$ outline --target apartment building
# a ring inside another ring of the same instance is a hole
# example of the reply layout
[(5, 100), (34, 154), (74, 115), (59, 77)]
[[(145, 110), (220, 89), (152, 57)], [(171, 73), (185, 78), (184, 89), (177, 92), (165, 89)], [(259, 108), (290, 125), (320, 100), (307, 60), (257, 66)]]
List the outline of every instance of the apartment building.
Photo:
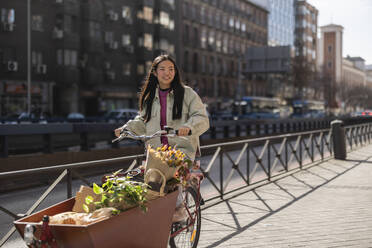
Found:
[(204, 101), (213, 109), (220, 109), (231, 100), (237, 96), (238, 91), (241, 96), (253, 94), (264, 94), (265, 89), (260, 81), (250, 78), (239, 78), (243, 64), (243, 56), (247, 48), (267, 45), (268, 10), (261, 6), (254, 4), (250, 1), (242, 0), (182, 0), (181, 13), (182, 18), (180, 28), (180, 43), (178, 60), (184, 72), (186, 82), (198, 90)]
[[(35, 0), (31, 2), (31, 90), (32, 111), (48, 112), (52, 114), (64, 115), (70, 112), (82, 112), (88, 115), (96, 115), (112, 109), (127, 107), (135, 107), (137, 103), (137, 92), (154, 57), (162, 53), (168, 53), (176, 57), (176, 10), (179, 2), (174, 0), (159, 1), (143, 0), (134, 1), (126, 0), (53, 0), (48, 1)], [(1, 25), (0, 38), (0, 96), (1, 115), (17, 113), (27, 110), (27, 8), (27, 1), (18, 0), (0, 2)]]
[(318, 26), (317, 23), (318, 15), (318, 11), (315, 7), (310, 4), (305, 0), (296, 0), (295, 3), (295, 51), (296, 56), (304, 57), (306, 62), (311, 68), (314, 72), (316, 68), (317, 54), (317, 30)]

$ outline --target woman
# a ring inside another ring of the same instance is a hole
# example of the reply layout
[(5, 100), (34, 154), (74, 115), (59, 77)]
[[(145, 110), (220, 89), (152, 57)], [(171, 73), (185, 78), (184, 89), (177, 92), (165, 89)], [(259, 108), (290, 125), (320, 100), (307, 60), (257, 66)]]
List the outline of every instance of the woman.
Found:
[[(115, 130), (115, 135), (119, 137), (121, 130), (126, 129), (138, 135), (151, 135), (157, 131), (162, 130), (167, 126), (179, 131), (178, 135), (183, 137), (169, 137), (155, 138), (148, 141), (146, 145), (150, 145), (153, 147), (158, 147), (165, 145), (175, 146), (186, 154), (191, 160), (195, 160), (195, 156), (199, 151), (199, 136), (209, 129), (209, 121), (205, 107), (200, 98), (195, 91), (181, 82), (179, 71), (174, 60), (168, 55), (160, 55), (154, 59), (150, 70), (141, 91), (139, 101), (139, 115), (133, 120), (128, 121), (125, 125)], [(192, 131), (189, 137), (189, 131)]]

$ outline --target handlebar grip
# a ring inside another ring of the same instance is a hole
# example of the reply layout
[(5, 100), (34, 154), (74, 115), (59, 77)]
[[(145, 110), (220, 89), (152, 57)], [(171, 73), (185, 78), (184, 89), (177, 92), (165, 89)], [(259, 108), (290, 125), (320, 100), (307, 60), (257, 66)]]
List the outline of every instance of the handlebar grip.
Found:
[[(192, 131), (190, 129), (188, 135), (188, 136), (192, 135)], [(175, 134), (178, 135), (178, 131), (180, 130), (175, 130)]]

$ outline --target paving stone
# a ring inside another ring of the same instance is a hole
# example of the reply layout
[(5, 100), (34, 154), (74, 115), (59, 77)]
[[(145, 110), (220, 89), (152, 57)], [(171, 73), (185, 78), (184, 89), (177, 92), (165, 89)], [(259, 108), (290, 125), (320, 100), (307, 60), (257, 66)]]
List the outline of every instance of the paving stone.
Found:
[(198, 247), (271, 247), (275, 248), (290, 247), (308, 247), (312, 248), (333, 247), (361, 247), (365, 248), (372, 247), (372, 144), (348, 154), (348, 160), (344, 161), (331, 159), (315, 166), (311, 166), (279, 180), (220, 203), (202, 211), (202, 231)]

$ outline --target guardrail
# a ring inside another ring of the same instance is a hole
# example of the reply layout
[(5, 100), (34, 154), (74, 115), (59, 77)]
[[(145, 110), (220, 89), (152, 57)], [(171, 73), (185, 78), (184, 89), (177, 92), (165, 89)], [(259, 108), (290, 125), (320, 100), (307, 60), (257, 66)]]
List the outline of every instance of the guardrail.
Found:
[[(201, 148), (202, 152), (209, 152), (213, 151), (211, 157), (208, 162), (202, 164), (201, 170), (211, 186), (217, 193), (206, 198), (205, 201), (207, 202), (217, 198), (222, 198), (227, 194), (251, 185), (257, 184), (264, 181), (270, 181), (274, 177), (281, 175), (295, 169), (301, 169), (306, 165), (329, 158), (332, 156), (332, 134), (331, 129), (323, 129), (321, 130), (250, 139), (233, 142), (203, 146)], [(57, 178), (25, 214), (28, 215), (32, 213), (51, 192), (55, 187), (59, 183), (66, 177), (67, 194), (67, 198), (72, 197), (72, 182), (73, 176), (79, 178), (88, 185), (92, 184), (76, 171), (76, 169), (98, 165), (105, 165), (121, 161), (131, 162), (129, 169), (133, 168), (141, 162), (145, 155), (132, 156), (63, 165), (10, 172), (0, 173), (0, 181), (5, 178), (21, 175), (28, 176), (37, 173), (44, 173), (52, 171), (57, 171), (61, 172)], [(372, 131), (372, 124), (363, 124), (346, 127), (347, 150), (352, 150), (364, 145), (371, 143)], [(16, 228), (12, 227), (9, 231), (0, 241), (0, 246), (4, 244), (14, 232)], [(21, 217), (0, 205), (0, 210), (16, 218)], [(243, 184), (230, 186), (235, 173)], [(258, 169), (261, 169), (262, 173), (258, 173)]]
[[(121, 125), (121, 123), (53, 123), (49, 124), (6, 124), (0, 125), (0, 157), (6, 158), (10, 155), (22, 154), (42, 151), (45, 154), (52, 153), (56, 151), (66, 151), (70, 147), (77, 147), (82, 151), (88, 151), (93, 148), (97, 142), (105, 142), (107, 147), (118, 148), (118, 144), (111, 144), (114, 129)], [(326, 118), (322, 119), (286, 119), (262, 120), (212, 121), (210, 130), (200, 138), (206, 140), (224, 138), (239, 137), (243, 137), (247, 138), (297, 132), (323, 129), (330, 127), (331, 118)], [(350, 125), (371, 122), (372, 118), (349, 118), (343, 120), (346, 125)]]

